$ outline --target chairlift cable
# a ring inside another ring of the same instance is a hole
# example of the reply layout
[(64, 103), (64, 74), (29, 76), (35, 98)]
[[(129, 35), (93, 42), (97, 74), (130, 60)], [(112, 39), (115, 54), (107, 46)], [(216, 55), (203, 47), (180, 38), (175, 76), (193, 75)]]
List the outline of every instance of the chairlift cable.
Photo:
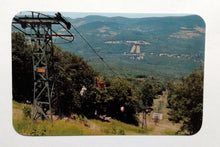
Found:
[(71, 22), (72, 29), (73, 28), (79, 35), (89, 47), (96, 55), (96, 56), (100, 57), (99, 58), (107, 67), (113, 74), (118, 75), (119, 79), (120, 78), (119, 74), (115, 72), (111, 66), (105, 61), (103, 57), (100, 56), (97, 52), (88, 41), (76, 28)]

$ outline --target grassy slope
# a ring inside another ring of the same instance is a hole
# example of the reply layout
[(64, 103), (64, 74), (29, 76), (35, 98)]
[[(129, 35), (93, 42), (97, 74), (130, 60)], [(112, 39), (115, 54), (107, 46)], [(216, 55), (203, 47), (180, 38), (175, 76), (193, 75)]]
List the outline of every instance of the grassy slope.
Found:
[(33, 121), (29, 118), (25, 118), (22, 111), (22, 108), (27, 105), (15, 102), (13, 102), (13, 124), (15, 129), (19, 134), (26, 135), (35, 135), (52, 135), (50, 136), (57, 135), (172, 135), (177, 131), (176, 128), (160, 126), (156, 126), (151, 122), (148, 121), (148, 125), (149, 124), (147, 129), (141, 129), (141, 127), (139, 127), (127, 124), (116, 120), (112, 120), (111, 122), (103, 122), (99, 120), (89, 120), (85, 118), (83, 119), (79, 119), (79, 118), (75, 120), (70, 119), (64, 120), (55, 120), (53, 123), (53, 127), (51, 123), (52, 122), (46, 121), (38, 120), (35, 122), (31, 122)]
[[(157, 99), (154, 99), (154, 103), (153, 108), (155, 113), (162, 113), (163, 117), (163, 119), (159, 121), (158, 126), (155, 126), (155, 129), (153, 133), (157, 134), (161, 134), (162, 136), (162, 134), (173, 135), (174, 133), (173, 131), (177, 132), (181, 126), (181, 123), (177, 124), (170, 122), (168, 118), (169, 118), (169, 115), (167, 114), (169, 110), (167, 107), (167, 101), (168, 91), (164, 91), (163, 94), (158, 96)], [(151, 113), (151, 119), (153, 114), (154, 113)], [(150, 122), (153, 123), (153, 121)]]

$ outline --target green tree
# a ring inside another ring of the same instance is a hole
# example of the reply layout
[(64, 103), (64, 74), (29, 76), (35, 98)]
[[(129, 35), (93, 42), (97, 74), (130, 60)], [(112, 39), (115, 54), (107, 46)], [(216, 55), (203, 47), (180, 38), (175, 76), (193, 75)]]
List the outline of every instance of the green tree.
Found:
[(165, 89), (162, 83), (154, 80), (147, 80), (142, 88), (141, 92), (141, 96), (140, 97), (142, 101), (142, 104), (145, 106), (149, 106), (150, 108), (153, 104), (153, 100), (155, 99), (156, 95), (162, 94), (162, 91), (166, 90)]
[(88, 96), (88, 94), (83, 96), (80, 95), (80, 91), (84, 85), (87, 89), (86, 93), (90, 93), (90, 92), (93, 88), (95, 82), (95, 78), (96, 74), (92, 67), (87, 64), (85, 60), (81, 57), (75, 55), (75, 54), (64, 51), (60, 48), (56, 47), (55, 49), (54, 56), (54, 72), (55, 76), (54, 81), (54, 87), (55, 95), (53, 107), (54, 107), (56, 113), (60, 115), (60, 116), (65, 115), (69, 115), (72, 113), (77, 113), (82, 114), (84, 113), (83, 108), (84, 103)]
[[(54, 51), (53, 64), (49, 63), (49, 71), (53, 78), (50, 79), (51, 90), (53, 94), (52, 103), (53, 111), (61, 116), (65, 115), (69, 115), (72, 113), (85, 113), (82, 111), (85, 100), (89, 97), (88, 94), (90, 94), (93, 89), (96, 74), (92, 67), (88, 65), (86, 61), (81, 57), (75, 55), (75, 54), (64, 51), (59, 47), (54, 46)], [(32, 50), (32, 46), (26, 42), (24, 34), (16, 32), (12, 32), (12, 69), (13, 95), (13, 99), (20, 102), (25, 102), (26, 99), (32, 101), (33, 97), (33, 75)], [(83, 86), (87, 87), (88, 97), (84, 97), (80, 96), (80, 91)], [(91, 104), (89, 107), (92, 108)]]
[[(137, 106), (138, 105), (136, 99), (137, 101), (137, 97), (134, 94), (133, 89), (132, 91), (132, 86), (127, 80), (121, 79), (114, 79), (112, 82), (110, 87), (109, 88), (109, 93), (112, 98), (112, 99), (108, 104), (109, 111), (112, 115), (115, 118), (124, 122), (133, 124), (138, 125), (137, 119), (135, 115), (136, 114)], [(122, 106), (126, 109), (125, 110), (124, 112), (119, 111)]]
[(26, 100), (32, 101), (33, 93), (32, 95), (33, 89), (33, 71), (32, 58), (30, 45), (29, 45), (25, 42), (25, 38), (24, 34), (16, 32), (13, 32), (12, 35), (12, 82), (13, 100), (15, 100), (20, 102), (24, 102)]
[(178, 122), (182, 121), (184, 123), (183, 124), (180, 131), (188, 131), (186, 132), (190, 134), (194, 134), (196, 133), (200, 130), (202, 123), (203, 98), (203, 70), (199, 71), (195, 70), (191, 72), (191, 74), (185, 77), (182, 77), (180, 81), (176, 82), (169, 82), (168, 87), (169, 92), (168, 99), (168, 108), (170, 108), (169, 114), (170, 116), (170, 120), (177, 123)]

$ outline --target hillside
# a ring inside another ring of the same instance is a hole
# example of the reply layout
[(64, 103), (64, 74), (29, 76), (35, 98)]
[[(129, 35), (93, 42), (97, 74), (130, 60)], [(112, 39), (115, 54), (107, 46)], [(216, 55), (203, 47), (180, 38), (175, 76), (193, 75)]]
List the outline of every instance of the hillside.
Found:
[[(113, 119), (109, 122), (104, 122), (100, 120), (84, 118), (80, 116), (76, 116), (76, 119), (67, 118), (59, 119), (55, 116), (53, 116), (54, 120), (53, 125), (51, 122), (47, 121), (38, 120), (34, 123), (29, 117), (25, 117), (23, 111), (24, 107), (32, 107), (26, 104), (20, 103), (13, 101), (13, 126), (15, 130), (20, 134), (30, 136), (38, 136), (38, 135), (42, 136), (47, 135), (51, 136), (58, 135), (115, 135), (175, 135), (179, 128), (179, 124), (175, 125), (168, 121), (167, 111), (165, 107), (162, 108), (161, 111), (164, 115), (164, 119), (158, 123), (160, 124), (156, 126), (151, 119), (153, 113), (149, 116), (147, 116), (147, 129), (141, 129), (141, 119), (140, 120), (140, 126), (136, 126), (127, 124)], [(155, 108), (158, 104), (157, 99), (155, 102)], [(142, 114), (139, 114), (141, 118)], [(166, 98), (164, 96), (164, 101)], [(166, 104), (164, 102), (164, 107)]]
[[(188, 16), (176, 17), (129, 18), (119, 17), (89, 16), (75, 19), (67, 18), (88, 41), (93, 47), (104, 59), (107, 62), (118, 72), (124, 76), (133, 77), (140, 75), (153, 75), (165, 79), (177, 78), (180, 76), (189, 74), (193, 69), (197, 68), (201, 65), (203, 65), (204, 59), (205, 35), (205, 23), (199, 16), (193, 15)], [(72, 28), (75, 36), (75, 39), (73, 43), (61, 45), (64, 49), (77, 54), (85, 58), (94, 68), (100, 72), (111, 76), (112, 74), (101, 62), (99, 58), (94, 54), (88, 46)], [(130, 54), (130, 51), (133, 45), (138, 41), (147, 42), (150, 44), (140, 44), (140, 52), (137, 54)]]

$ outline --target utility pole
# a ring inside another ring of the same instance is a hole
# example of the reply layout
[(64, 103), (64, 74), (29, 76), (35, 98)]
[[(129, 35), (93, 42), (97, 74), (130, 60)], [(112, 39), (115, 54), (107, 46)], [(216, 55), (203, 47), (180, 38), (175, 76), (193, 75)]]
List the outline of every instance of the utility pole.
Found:
[(153, 109), (149, 107), (142, 106), (141, 108), (142, 114), (142, 129), (147, 129), (147, 114), (149, 114)]
[[(54, 52), (53, 43), (53, 38), (58, 38), (63, 41), (60, 43), (64, 43), (73, 42), (74, 38), (73, 34), (69, 32), (70, 27), (71, 29), (71, 24), (63, 18), (59, 12), (55, 16), (51, 16), (47, 15), (37, 12), (27, 12), (27, 15), (21, 16), (15, 16), (13, 19), (12, 26), (16, 29), (25, 34), (25, 36), (29, 37), (31, 41), (32, 47), (33, 76), (34, 84), (33, 93), (33, 114), (32, 118), (35, 120), (41, 117), (41, 119), (45, 119), (53, 121), (52, 116), (51, 102), (52, 98), (52, 89), (53, 75), (52, 71), (53, 63), (53, 50)], [(62, 33), (58, 33), (57, 30), (53, 29), (54, 26), (62, 28)]]
[(142, 116), (143, 114), (143, 116), (142, 120), (143, 118), (142, 123), (142, 129), (146, 129), (147, 128), (146, 115), (146, 111), (143, 111)]

